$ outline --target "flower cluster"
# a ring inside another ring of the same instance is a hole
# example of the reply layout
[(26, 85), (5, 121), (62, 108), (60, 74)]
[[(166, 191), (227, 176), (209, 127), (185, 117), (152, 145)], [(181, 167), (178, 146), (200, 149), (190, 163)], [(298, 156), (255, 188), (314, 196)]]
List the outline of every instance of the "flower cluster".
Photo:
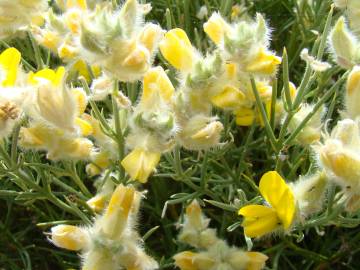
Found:
[(50, 239), (56, 246), (70, 250), (77, 251), (81, 251), (83, 259), (82, 270), (106, 269), (128, 269), (149, 270), (158, 268), (157, 262), (146, 254), (142, 246), (141, 239), (137, 232), (134, 230), (140, 205), (141, 193), (137, 192), (133, 187), (127, 186), (119, 185), (112, 194), (109, 202), (104, 213), (98, 216), (91, 227), (81, 227), (70, 225), (57, 225), (51, 229)]
[(218, 269), (235, 270), (241, 270), (245, 269), (260, 270), (265, 266), (265, 261), (269, 258), (265, 255), (258, 252), (247, 252), (237, 248), (229, 246), (224, 240), (220, 239), (216, 236), (216, 230), (208, 228), (209, 222), (210, 220), (204, 216), (199, 205), (195, 200), (186, 209), (185, 221), (182, 225), (181, 231), (179, 235), (179, 241), (183, 242), (197, 249), (199, 252), (185, 251), (179, 253), (174, 256), (175, 264), (182, 270), (214, 270)]

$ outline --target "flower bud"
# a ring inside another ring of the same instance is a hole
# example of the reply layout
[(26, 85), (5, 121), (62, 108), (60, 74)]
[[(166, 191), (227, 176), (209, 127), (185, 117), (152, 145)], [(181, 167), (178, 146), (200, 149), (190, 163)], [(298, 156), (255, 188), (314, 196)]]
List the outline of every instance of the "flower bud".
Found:
[(297, 202), (300, 215), (300, 218), (303, 219), (311, 215), (316, 213), (322, 209), (323, 203), (325, 196), (327, 184), (326, 177), (323, 172), (319, 172), (315, 174), (308, 177), (302, 177), (292, 185), (292, 190), (295, 198)]
[(245, 252), (245, 253), (248, 258), (247, 267), (246, 269), (249, 270), (260, 270), (264, 268), (265, 267), (265, 263), (268, 258), (269, 257), (263, 254), (264, 253), (256, 252)]
[[(317, 111), (312, 117), (305, 125), (298, 134), (296, 138), (297, 142), (301, 143), (303, 145), (309, 145), (314, 143), (320, 140), (322, 124), (321, 120), (324, 113), (324, 108)], [(295, 113), (289, 124), (288, 129), (290, 133), (294, 132), (302, 122), (314, 109), (314, 104), (306, 104), (306, 103), (301, 106), (300, 110)]]
[(194, 258), (196, 254), (190, 251), (185, 251), (175, 255), (173, 258), (175, 261), (175, 265), (181, 269), (182, 270), (198, 270), (197, 266), (194, 263)]
[(353, 64), (354, 53), (355, 55), (356, 42), (357, 42), (355, 38), (348, 29), (345, 23), (344, 17), (340, 17), (336, 23), (333, 29), (330, 34), (330, 44), (337, 62), (341, 66), (345, 68), (350, 68)]
[(187, 122), (183, 127), (179, 134), (181, 141), (182, 145), (186, 148), (193, 150), (197, 150), (206, 149), (213, 147), (218, 146), (220, 142), (221, 133), (223, 129), (222, 123), (212, 118), (206, 117), (202, 115), (196, 115), (187, 121)]
[(77, 251), (83, 249), (88, 245), (88, 240), (89, 242), (88, 236), (84, 230), (78, 227), (70, 225), (58, 225), (56, 226), (51, 228), (51, 240), (56, 246), (70, 250)]
[(104, 215), (101, 219), (101, 228), (104, 234), (109, 238), (115, 240), (121, 236), (123, 232), (127, 225), (128, 218), (130, 210), (131, 210), (134, 198), (135, 190), (133, 187), (126, 187), (120, 184), (115, 190), (112, 195), (108, 206)]
[(332, 176), (329, 178), (336, 181), (340, 185), (349, 191), (356, 192), (360, 192), (360, 183), (358, 180), (360, 176), (360, 156), (359, 154), (360, 144), (359, 123), (349, 119), (344, 119), (346, 120), (339, 121), (337, 125), (333, 130), (329, 138), (326, 138), (323, 144), (319, 146), (315, 146), (314, 148), (318, 155), (320, 163), (327, 175)]
[(110, 78), (107, 75), (103, 74), (103, 75), (99, 77), (94, 80), (93, 81), (90, 88), (91, 88), (91, 96), (89, 97), (91, 100), (98, 101), (104, 100), (111, 92), (113, 89), (114, 80)]
[(346, 87), (345, 103), (346, 107), (346, 113), (349, 118), (354, 119), (359, 116), (360, 116), (360, 109), (358, 105), (359, 105), (360, 99), (360, 66), (355, 66), (352, 70), (348, 77)]
[(142, 46), (146, 47), (149, 52), (152, 53), (157, 49), (157, 46), (163, 35), (163, 31), (161, 27), (157, 25), (150, 23), (145, 25), (143, 30), (140, 34), (139, 41), (144, 45)]

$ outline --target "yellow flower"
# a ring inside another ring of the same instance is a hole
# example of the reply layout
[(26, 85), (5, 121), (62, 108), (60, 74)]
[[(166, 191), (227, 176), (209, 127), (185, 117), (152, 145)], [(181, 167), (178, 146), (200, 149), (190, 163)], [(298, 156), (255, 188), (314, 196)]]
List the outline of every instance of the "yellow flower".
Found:
[(234, 113), (236, 117), (236, 124), (240, 126), (251, 126), (253, 123), (255, 119), (255, 114), (254, 109), (243, 107), (236, 109), (236, 111)]
[(160, 97), (165, 102), (169, 103), (173, 95), (175, 90), (170, 80), (161, 66), (152, 68), (145, 74), (143, 82), (144, 86), (143, 87), (143, 93), (141, 99), (141, 103), (150, 103), (149, 106), (154, 106), (154, 98), (157, 99)]
[(177, 28), (169, 31), (165, 34), (164, 39), (160, 43), (159, 47), (162, 54), (169, 63), (177, 69), (181, 71), (188, 71), (192, 67), (195, 55), (194, 54), (194, 50), (188, 37), (184, 30)]
[(296, 205), (293, 193), (281, 176), (275, 171), (271, 171), (264, 174), (260, 181), (259, 188), (261, 194), (270, 206), (256, 205), (249, 205), (242, 207), (239, 211), (240, 215), (244, 216), (243, 226), (245, 235), (249, 237), (259, 237), (269, 233), (281, 227), (285, 230), (288, 230), (292, 224), (295, 216)]
[(198, 114), (191, 118), (186, 121), (182, 126), (182, 128), (179, 134), (179, 138), (181, 141), (182, 146), (188, 149), (195, 150), (209, 149), (209, 148), (218, 146), (220, 142), (221, 134), (223, 127), (221, 122), (217, 121), (213, 118), (207, 117), (201, 114)]
[(161, 153), (148, 151), (138, 148), (131, 151), (121, 162), (121, 164), (124, 168), (126, 172), (130, 175), (132, 179), (140, 181), (141, 183), (145, 183), (150, 175), (154, 170), (160, 160)]
[(233, 5), (231, 9), (231, 20), (233, 20), (237, 19), (239, 15), (243, 12), (244, 12), (245, 8), (244, 11), (241, 6), (237, 4), (235, 5)]
[(214, 105), (223, 109), (234, 109), (240, 106), (240, 105), (246, 98), (243, 92), (242, 92), (235, 87), (233, 86), (225, 86), (223, 90), (219, 93), (211, 97), (211, 101)]
[(91, 156), (91, 159), (92, 163), (87, 165), (86, 168), (87, 175), (94, 176), (99, 174), (110, 165), (110, 153), (109, 153), (105, 151), (100, 151), (102, 152), (97, 152)]
[(227, 23), (222, 17), (219, 13), (213, 13), (209, 20), (205, 23), (203, 27), (205, 32), (214, 43), (218, 45), (224, 38), (225, 33), (229, 31), (230, 26)]
[(17, 49), (13, 48), (9, 48), (5, 50), (0, 54), (0, 69), (1, 73), (3, 73), (1, 77), (1, 86), (5, 87), (9, 87), (14, 86), (16, 81), (19, 68), (19, 64), (21, 59), (21, 54)]
[(146, 25), (145, 26), (143, 30), (140, 35), (139, 39), (142, 44), (147, 48), (150, 53), (151, 53), (157, 48), (157, 44), (163, 35), (163, 31), (160, 26), (150, 23)]
[(346, 107), (346, 112), (349, 118), (355, 119), (358, 116), (360, 116), (360, 110), (358, 105), (360, 101), (360, 66), (355, 66), (352, 70), (348, 77), (346, 87), (345, 103)]
[[(101, 70), (98, 66), (94, 66), (88, 67), (85, 61), (83, 60), (78, 60), (72, 65), (70, 73), (71, 72), (77, 72), (78, 74), (78, 76), (83, 76), (86, 80), (89, 84), (90, 83), (92, 78), (91, 75), (92, 75), (96, 78), (100, 76), (101, 72)], [(90, 74), (90, 72), (89, 67), (91, 70), (92, 74)]]
[(66, 249), (70, 250), (77, 251), (82, 249), (87, 245), (88, 241), (86, 233), (80, 228), (75, 226), (69, 225), (57, 225), (59, 226), (52, 227), (51, 230), (51, 241), (57, 246)]
[(29, 77), (28, 79), (31, 85), (36, 85), (43, 82), (48, 82), (52, 84), (54, 86), (59, 86), (63, 80), (65, 72), (65, 68), (61, 66), (55, 71), (51, 69), (44, 69), (39, 71), (34, 74), (35, 73), (29, 73)]
[(56, 32), (48, 31), (44, 31), (40, 39), (39, 43), (45, 47), (53, 51), (53, 52), (57, 52), (57, 50), (61, 42), (61, 38)]
[(22, 147), (42, 150), (47, 150), (48, 152), (47, 158), (53, 160), (66, 159), (85, 159), (89, 158), (92, 151), (93, 146), (92, 142), (87, 139), (83, 138), (72, 137), (64, 136), (64, 132), (62, 130), (55, 128), (50, 128), (42, 124), (36, 124), (28, 128), (22, 127), (20, 131), (20, 144)]
[(266, 75), (270, 75), (274, 74), (277, 68), (277, 66), (281, 64), (281, 58), (268, 52), (263, 49), (262, 48), (259, 52), (251, 62), (246, 65), (245, 69), (247, 72), (258, 73)]
[(198, 270), (199, 268), (195, 265), (194, 260), (196, 253), (194, 253), (190, 251), (185, 251), (175, 255), (173, 258), (175, 261), (175, 265), (181, 269), (182, 270)]
[(260, 270), (264, 268), (265, 264), (265, 263), (268, 258), (267, 256), (259, 252), (248, 252), (244, 253), (246, 254), (249, 260), (248, 263), (246, 270)]

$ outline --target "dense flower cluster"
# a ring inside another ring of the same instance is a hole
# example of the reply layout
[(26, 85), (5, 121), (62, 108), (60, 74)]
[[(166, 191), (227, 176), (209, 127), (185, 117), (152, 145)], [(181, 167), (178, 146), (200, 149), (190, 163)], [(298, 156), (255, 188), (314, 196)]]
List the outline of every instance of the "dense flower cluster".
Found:
[[(52, 227), (49, 239), (56, 246), (81, 253), (83, 270), (109, 269), (148, 270), (159, 268), (159, 264), (145, 252), (141, 238), (136, 229), (137, 218), (144, 193), (138, 192), (160, 165), (161, 158), (173, 150), (182, 148), (200, 153), (224, 146), (222, 134), (226, 126), (221, 117), (222, 112), (231, 117), (239, 128), (256, 128), (266, 131), (270, 143), (276, 153), (276, 171), (267, 171), (253, 188), (261, 195), (251, 200), (242, 199), (234, 203), (247, 241), (273, 234), (288, 235), (300, 228), (311, 218), (322, 211), (326, 202), (330, 201), (342, 211), (353, 213), (360, 209), (360, 108), (360, 22), (358, 1), (334, 1), (337, 7), (346, 10), (347, 19), (341, 16), (321, 41), (316, 57), (305, 48), (299, 55), (306, 67), (304, 79), (298, 87), (289, 81), (287, 52), (280, 57), (270, 48), (271, 31), (264, 17), (259, 12), (254, 18), (238, 19), (242, 5), (232, 7), (231, 22), (216, 11), (209, 16), (206, 6), (202, 6), (197, 16), (200, 20), (207, 19), (203, 26), (212, 48), (203, 53), (194, 46), (184, 29), (176, 28), (165, 31), (157, 24), (145, 21), (145, 17), (151, 10), (151, 5), (128, 0), (120, 7), (115, 1), (57, 0), (50, 7), (46, 1), (0, 1), (0, 38), (10, 38), (27, 31), (35, 47), (35, 41), (63, 63), (55, 68), (44, 67), (41, 60), (38, 64), (38, 70), (28, 71), (20, 51), (11, 46), (0, 53), (0, 140), (7, 140), (14, 132), (18, 138), (17, 145), (24, 151), (45, 152), (48, 161), (83, 161), (86, 165), (86, 172), (89, 177), (97, 176), (101, 183), (95, 195), (87, 196), (85, 206), (97, 213), (89, 226), (59, 225)], [(215, 229), (209, 228), (209, 219), (202, 213), (199, 203), (192, 197), (181, 220), (178, 241), (191, 246), (192, 250), (181, 251), (173, 257), (175, 266), (183, 270), (256, 270), (264, 268), (267, 256), (259, 252), (240, 250), (218, 237)], [(306, 87), (315, 81), (315, 76), (332, 69), (332, 65), (321, 60), (326, 41), (334, 62), (346, 71), (345, 76), (344, 107), (330, 132), (324, 119), (327, 109), (324, 100), (308, 99)], [(285, 181), (278, 162), (285, 148), (281, 143), (286, 138), (299, 148), (312, 151), (316, 165), (307, 175), (291, 177)], [(142, 83), (139, 96), (121, 88), (135, 82)], [(278, 71), (281, 64), (283, 78), (282, 93), (278, 94), (275, 82), (280, 77)], [(192, 172), (179, 172), (180, 178)], [(278, 128), (281, 132), (277, 138), (274, 133)], [(333, 6), (329, 16), (331, 22)]]

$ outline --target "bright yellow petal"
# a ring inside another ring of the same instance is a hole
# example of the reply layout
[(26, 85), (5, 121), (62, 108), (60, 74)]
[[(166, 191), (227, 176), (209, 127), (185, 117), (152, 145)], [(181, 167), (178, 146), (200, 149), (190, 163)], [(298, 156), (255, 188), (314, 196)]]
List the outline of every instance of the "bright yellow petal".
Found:
[(55, 86), (56, 86), (60, 85), (65, 73), (65, 68), (61, 66), (55, 71), (51, 69), (44, 69), (39, 71), (34, 74), (29, 74), (29, 82), (33, 84), (37, 84), (38, 83), (42, 80), (46, 80), (50, 82)]
[(244, 220), (242, 224), (244, 228), (244, 233), (249, 237), (259, 237), (269, 233), (273, 231), (277, 228), (279, 224), (279, 220), (276, 212), (273, 208), (265, 206), (259, 205), (249, 205), (241, 208), (238, 213), (244, 216)]
[(245, 108), (239, 108), (234, 112), (236, 116), (236, 124), (240, 126), (251, 126), (255, 120), (255, 114), (253, 109)]
[(289, 228), (293, 221), (295, 213), (295, 201), (294, 196), (292, 192), (289, 187), (281, 176), (275, 171), (270, 171), (263, 175), (260, 181), (259, 188), (260, 192), (264, 198), (276, 211), (278, 216), (282, 223), (284, 228), (287, 229)]
[(215, 96), (211, 97), (211, 101), (214, 105), (223, 109), (233, 109), (237, 107), (244, 101), (246, 97), (245, 96), (241, 91), (236, 88), (232, 86), (225, 86), (223, 90)]
[(177, 69), (182, 70), (188, 70), (192, 67), (194, 55), (193, 48), (190, 41), (187, 36), (184, 30), (177, 28), (169, 31), (165, 34), (164, 39), (160, 42), (159, 46), (162, 54), (169, 63)]
[(2, 82), (1, 83), (2, 86), (7, 87), (14, 86), (15, 82), (16, 82), (19, 66), (19, 64), (21, 60), (21, 54), (17, 49), (13, 48), (8, 48), (0, 54), (0, 60), (1, 72), (4, 72), (5, 75)]
[(175, 90), (170, 80), (165, 72), (162, 67), (158, 67), (150, 69), (145, 75), (144, 78), (143, 94), (141, 98), (142, 102), (151, 101), (151, 97), (155, 94), (158, 94), (164, 101), (169, 102), (170, 102)]
[(157, 152), (152, 152), (143, 150), (143, 149), (138, 148), (133, 150), (121, 161), (121, 165), (123, 166), (125, 170), (131, 177), (133, 179), (140, 181), (141, 183), (145, 183), (150, 175), (154, 170), (158, 163), (159, 163), (161, 154)]

